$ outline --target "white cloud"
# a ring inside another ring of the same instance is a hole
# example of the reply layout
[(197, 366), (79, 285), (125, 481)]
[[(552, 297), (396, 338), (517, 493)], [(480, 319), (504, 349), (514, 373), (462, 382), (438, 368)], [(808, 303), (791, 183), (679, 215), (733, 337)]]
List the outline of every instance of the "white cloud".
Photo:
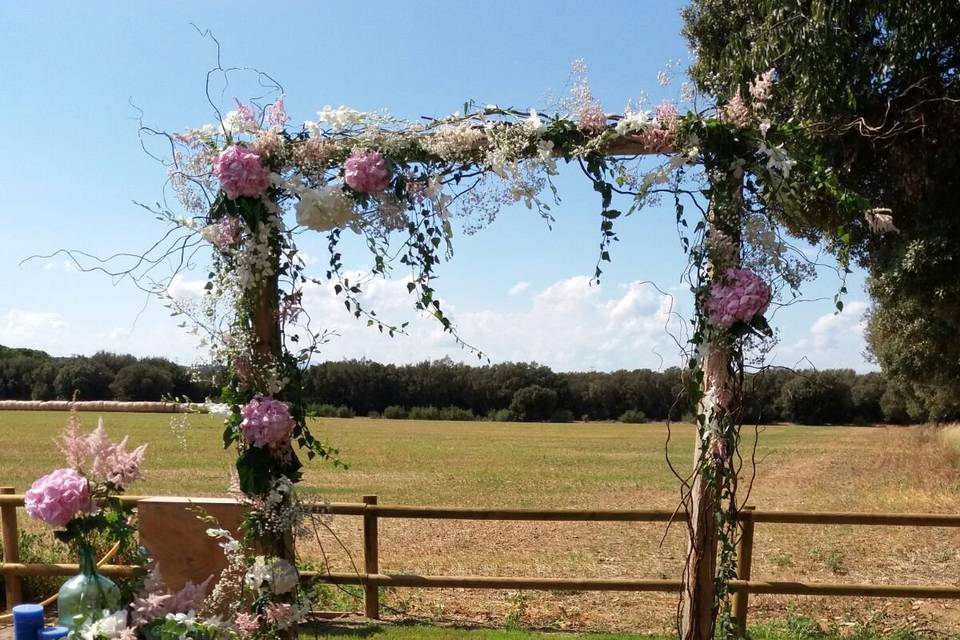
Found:
[(205, 290), (206, 281), (201, 279), (188, 279), (182, 274), (177, 274), (171, 279), (166, 292), (172, 297), (176, 299), (180, 299), (199, 298), (204, 294)]
[(516, 296), (521, 294), (528, 290), (530, 286), (530, 283), (526, 281), (519, 281), (508, 290), (508, 295), (512, 296)]
[(67, 326), (67, 322), (61, 314), (54, 312), (24, 310), (15, 308), (8, 311), (0, 320), (0, 344), (7, 346), (43, 349), (62, 343)]
[[(456, 325), (461, 338), (480, 349), (494, 361), (536, 361), (560, 370), (639, 368), (658, 368), (679, 364), (679, 350), (666, 329), (681, 330), (684, 324), (671, 314), (672, 297), (659, 293), (649, 285), (636, 282), (609, 288), (591, 286), (589, 278), (579, 276), (557, 281), (531, 296), (528, 304), (517, 311), (463, 309), (444, 300), (444, 308)], [(389, 338), (345, 313), (342, 300), (335, 297), (328, 286), (310, 288), (305, 297), (305, 305), (316, 325), (336, 331), (339, 336), (323, 348), (321, 359), (364, 357), (386, 362), (404, 363), (448, 356), (457, 360), (476, 362), (476, 357), (458, 347), (451, 335), (443, 332), (438, 322), (428, 317), (412, 318), (409, 312), (413, 301), (403, 282), (378, 280), (365, 285), (364, 304), (378, 312), (378, 316), (395, 324), (412, 319), (406, 335)]]
[(862, 371), (873, 369), (862, 357), (866, 347), (864, 335), (866, 324), (864, 315), (870, 305), (864, 301), (850, 301), (841, 313), (828, 313), (817, 318), (811, 325), (807, 333), (791, 343), (786, 341), (777, 346), (775, 353), (775, 361), (779, 364), (792, 367), (841, 368), (852, 368)]

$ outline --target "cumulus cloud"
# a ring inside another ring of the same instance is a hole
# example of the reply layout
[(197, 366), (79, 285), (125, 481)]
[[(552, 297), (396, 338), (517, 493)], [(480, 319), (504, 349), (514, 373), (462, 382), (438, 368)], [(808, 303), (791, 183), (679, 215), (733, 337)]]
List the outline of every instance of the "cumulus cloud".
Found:
[(829, 313), (818, 317), (811, 325), (807, 333), (792, 341), (785, 340), (776, 348), (775, 361), (783, 366), (798, 367), (813, 366), (819, 368), (852, 368), (863, 371), (873, 368), (865, 362), (862, 355), (866, 349), (865, 336), (867, 303), (863, 301), (850, 301), (841, 313)]
[[(532, 295), (525, 306), (510, 311), (469, 309), (448, 303), (444, 308), (456, 324), (459, 337), (481, 350), (494, 361), (536, 361), (561, 370), (583, 369), (658, 368), (680, 364), (679, 349), (668, 331), (683, 331), (683, 322), (676, 314), (676, 304), (671, 296), (659, 293), (651, 286), (637, 282), (610, 287), (593, 286), (585, 275), (557, 281)], [(402, 363), (443, 357), (476, 362), (475, 356), (457, 346), (452, 335), (443, 332), (437, 321), (427, 317), (411, 318), (408, 312), (412, 301), (404, 282), (382, 281), (371, 282), (365, 289), (364, 301), (384, 319), (396, 323), (413, 319), (406, 333), (390, 339), (344, 313), (342, 301), (336, 298), (328, 287), (316, 286), (308, 290), (304, 304), (313, 319), (328, 322), (326, 327), (339, 335), (323, 349), (323, 359), (363, 357), (389, 362)]]

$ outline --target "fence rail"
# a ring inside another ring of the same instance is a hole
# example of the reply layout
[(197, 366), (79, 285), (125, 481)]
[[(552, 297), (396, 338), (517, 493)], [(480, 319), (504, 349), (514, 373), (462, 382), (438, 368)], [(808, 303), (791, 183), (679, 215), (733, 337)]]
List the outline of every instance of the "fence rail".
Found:
[[(379, 619), (379, 589), (393, 587), (551, 590), (588, 591), (680, 592), (682, 584), (679, 580), (610, 578), (602, 579), (496, 576), (440, 576), (381, 574), (379, 567), (379, 518), (466, 520), (544, 521), (555, 522), (662, 522), (685, 518), (684, 514), (668, 510), (583, 510), (497, 509), (379, 505), (376, 496), (364, 496), (362, 503), (338, 503), (311, 506), (310, 510), (338, 515), (362, 517), (364, 573), (334, 573), (303, 571), (302, 578), (330, 584), (363, 586), (364, 592), (364, 614), (371, 619)], [(733, 611), (740, 633), (744, 636), (750, 594), (951, 599), (960, 599), (960, 585), (935, 585), (816, 583), (754, 580), (751, 576), (755, 525), (763, 524), (837, 525), (936, 527), (960, 528), (960, 514), (920, 514), (766, 511), (748, 507), (741, 511), (742, 532), (737, 551), (739, 579), (730, 581), (729, 585), (734, 594)], [(7, 602), (9, 607), (21, 601), (20, 576), (73, 575), (79, 568), (71, 564), (20, 564), (16, 544), (18, 529), (16, 508), (23, 505), (23, 496), (14, 494), (12, 488), (2, 487), (0, 491), (0, 510), (4, 547), (0, 572), (5, 578)], [(121, 576), (130, 574), (134, 567), (107, 564), (99, 569), (105, 574)], [(144, 498), (127, 495), (124, 500), (133, 504)]]

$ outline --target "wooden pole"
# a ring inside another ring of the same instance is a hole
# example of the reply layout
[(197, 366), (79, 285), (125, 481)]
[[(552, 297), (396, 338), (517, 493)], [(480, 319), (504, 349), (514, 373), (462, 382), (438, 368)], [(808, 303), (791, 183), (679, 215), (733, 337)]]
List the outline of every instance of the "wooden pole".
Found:
[[(2, 523), (3, 563), (19, 563), (18, 528), (16, 506), (9, 504), (1, 504), (0, 509), (0, 519)], [(4, 575), (6, 605), (9, 610), (22, 602), (22, 587), (20, 575)], [(15, 487), (0, 487), (0, 494), (9, 495), (15, 493)]]
[[(698, 423), (694, 455), (694, 477), (686, 504), (689, 514), (688, 539), (688, 553), (684, 569), (679, 630), (682, 640), (713, 640), (717, 611), (715, 606), (718, 539), (719, 533), (717, 515), (720, 510), (720, 474), (716, 471), (728, 468), (733, 451), (722, 429), (722, 419), (727, 410), (721, 398), (733, 392), (732, 368), (733, 354), (729, 340), (712, 332), (707, 340), (698, 349), (703, 374), (702, 387), (704, 393), (697, 412), (707, 417), (703, 425)], [(737, 175), (729, 166), (708, 166), (706, 170), (712, 193), (707, 218), (706, 273), (715, 284), (726, 270), (740, 265), (740, 245), (742, 198), (742, 175)]]
[[(737, 551), (737, 576), (739, 580), (749, 582), (751, 575), (752, 558), (754, 537), (754, 526), (753, 513), (756, 507), (746, 506), (741, 510), (740, 519), (742, 529)], [(745, 590), (737, 590), (733, 597), (733, 616), (736, 622), (738, 638), (746, 638), (746, 622), (748, 609), (749, 591)]]
[[(363, 534), (364, 564), (366, 575), (379, 575), (378, 540), (378, 518), (375, 512), (370, 511), (363, 514)], [(367, 582), (364, 587), (364, 605), (365, 615), (369, 620), (380, 620), (379, 605), (379, 587), (375, 584)], [(377, 505), (377, 495), (366, 495), (361, 499), (365, 505)]]

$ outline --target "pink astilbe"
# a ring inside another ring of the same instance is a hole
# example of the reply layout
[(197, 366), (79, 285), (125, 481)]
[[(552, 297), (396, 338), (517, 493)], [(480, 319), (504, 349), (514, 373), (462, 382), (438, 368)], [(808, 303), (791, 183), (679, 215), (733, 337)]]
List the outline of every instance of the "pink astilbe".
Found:
[(143, 477), (141, 468), (147, 445), (142, 445), (130, 452), (127, 448), (128, 437), (124, 437), (122, 441), (115, 444), (111, 442), (105, 431), (102, 418), (100, 418), (96, 429), (86, 437), (88, 451), (93, 460), (92, 467), (92, 475), (96, 478), (109, 482), (121, 490), (125, 489), (135, 481)]
[(749, 86), (749, 92), (751, 96), (752, 103), (755, 109), (763, 109), (773, 94), (774, 74), (776, 70), (772, 68), (767, 71), (756, 76)]
[(260, 629), (260, 617), (257, 615), (252, 615), (246, 612), (238, 613), (235, 619), (235, 624), (242, 637), (247, 637)]
[(739, 91), (722, 107), (722, 113), (723, 119), (739, 127), (745, 127), (749, 125), (752, 118), (752, 114), (748, 105), (746, 104)]
[(286, 603), (275, 603), (268, 606), (265, 611), (265, 616), (268, 623), (277, 627), (283, 628), (288, 627), (292, 620), (293, 609), (291, 605)]
[(675, 143), (677, 130), (679, 126), (679, 116), (675, 106), (671, 103), (665, 101), (655, 108), (655, 117), (651, 123), (631, 137), (641, 143), (645, 151), (649, 153), (664, 153), (672, 151)]
[(84, 465), (89, 454), (86, 437), (81, 434), (81, 426), (76, 407), (72, 405), (67, 423), (62, 433), (55, 441), (56, 445), (65, 458), (68, 466), (79, 471)]
[(164, 617), (168, 611), (167, 603), (171, 598), (171, 594), (149, 593), (143, 596), (135, 598), (132, 603), (133, 614), (132, 617), (134, 623), (138, 625), (147, 623), (158, 618)]
[(749, 323), (766, 311), (772, 296), (771, 289), (758, 275), (749, 270), (732, 268), (724, 272), (720, 280), (711, 287), (707, 308), (710, 321), (713, 325), (727, 330), (738, 322)]
[(203, 582), (196, 584), (188, 581), (181, 590), (171, 595), (166, 604), (169, 613), (185, 613), (198, 610), (201, 606), (207, 594), (210, 585), (213, 579), (213, 575), (209, 575)]
[(380, 152), (373, 150), (368, 151), (356, 151), (344, 162), (344, 179), (347, 185), (355, 191), (369, 194), (382, 192), (386, 190), (390, 182), (390, 173), (383, 156)]
[(892, 232), (899, 233), (899, 229), (895, 225), (893, 221), (892, 210), (888, 208), (875, 208), (865, 212), (865, 218), (871, 232), (880, 234)]
[(220, 152), (213, 165), (213, 173), (219, 180), (222, 188), (230, 199), (236, 199), (241, 196), (252, 197), (258, 197), (263, 194), (269, 185), (269, 171), (261, 162), (261, 158), (257, 153), (237, 145), (230, 145)]
[(581, 131), (597, 134), (603, 131), (607, 124), (607, 116), (601, 106), (594, 104), (580, 109), (578, 113), (578, 126)]
[(266, 118), (269, 125), (274, 128), (279, 129), (283, 129), (288, 121), (288, 116), (285, 110), (284, 96), (280, 96), (274, 103), (267, 108), (266, 113)]

